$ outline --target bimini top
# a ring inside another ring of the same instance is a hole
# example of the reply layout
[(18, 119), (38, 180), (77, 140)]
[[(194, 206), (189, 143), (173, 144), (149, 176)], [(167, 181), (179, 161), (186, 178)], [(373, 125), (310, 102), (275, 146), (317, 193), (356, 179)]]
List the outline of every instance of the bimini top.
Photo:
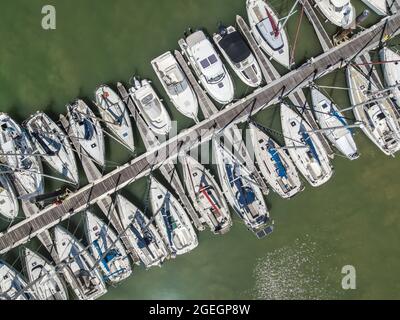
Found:
[(222, 37), (221, 41), (219, 43), (220, 45), (234, 63), (239, 63), (243, 61), (248, 58), (251, 54), (250, 49), (243, 39), (243, 38), (237, 30), (233, 32), (228, 34)]

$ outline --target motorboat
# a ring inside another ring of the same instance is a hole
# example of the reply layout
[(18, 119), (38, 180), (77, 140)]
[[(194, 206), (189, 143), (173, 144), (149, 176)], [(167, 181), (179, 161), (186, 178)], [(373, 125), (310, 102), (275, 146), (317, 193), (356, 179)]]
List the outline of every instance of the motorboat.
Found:
[(324, 16), (333, 24), (344, 29), (349, 28), (354, 21), (356, 17), (356, 13), (355, 9), (350, 0), (315, 0), (315, 3), (318, 7)]
[[(311, 93), (312, 101), (316, 119), (319, 125), (324, 131), (326, 138), (346, 157), (351, 160), (356, 160), (359, 156), (356, 144), (354, 140), (352, 130), (348, 128), (349, 124), (337, 106), (319, 90), (315, 87), (311, 87)], [(329, 130), (330, 128), (334, 129)]]
[(166, 52), (151, 61), (152, 66), (160, 81), (164, 89), (172, 103), (179, 112), (187, 117), (191, 118), (198, 123), (198, 101), (195, 93), (185, 74), (177, 61), (171, 52)]
[(393, 0), (362, 0), (363, 2), (377, 14), (383, 16), (389, 15), (388, 14), (388, 2), (393, 2)]
[(382, 94), (371, 78), (367, 78), (362, 72), (357, 70), (354, 66), (349, 65), (346, 71), (346, 75), (349, 88), (350, 103), (354, 106), (353, 110), (356, 120), (362, 123), (361, 128), (368, 138), (383, 152), (387, 155), (392, 155), (400, 149), (400, 131), (397, 112), (388, 99), (383, 98)]
[(323, 146), (316, 133), (312, 130), (311, 126), (286, 104), (282, 103), (281, 106), (281, 122), (285, 143), (291, 157), (297, 168), (310, 184), (311, 186), (316, 187), (320, 186), (328, 181), (333, 176), (333, 170), (330, 164), (328, 156)]
[(184, 39), (179, 40), (179, 44), (185, 55), (200, 81), (202, 85), (207, 92), (214, 100), (223, 105), (230, 103), (234, 97), (234, 85), (231, 77), (214, 47), (203, 31), (199, 30), (189, 35)]
[(151, 177), (150, 188), (150, 202), (153, 215), (159, 231), (170, 251), (172, 256), (185, 254), (196, 248), (198, 244), (198, 239), (190, 220), (187, 214), (177, 199), (160, 183), (153, 177)]
[(47, 259), (27, 248), (24, 248), (23, 255), (25, 265), (25, 269), (30, 283), (34, 283), (32, 289), (39, 300), (68, 300), (68, 291), (64, 282), (55, 268)]
[(382, 69), (385, 81), (386, 86), (390, 89), (393, 95), (393, 99), (398, 107), (400, 107), (400, 54), (387, 47), (383, 47), (379, 52), (380, 58), (382, 62)]
[(172, 127), (171, 119), (162, 101), (158, 96), (153, 88), (151, 84), (148, 80), (144, 79), (143, 78), (140, 82), (137, 78), (133, 78), (134, 86), (129, 89), (129, 92), (138, 109), (140, 114), (149, 128), (154, 134), (163, 136), (168, 134)]
[(119, 216), (124, 230), (127, 230), (125, 235), (129, 241), (145, 267), (149, 268), (153, 266), (160, 266), (168, 256), (169, 254), (168, 250), (154, 224), (147, 218), (145, 214), (141, 211), (133, 204), (121, 195), (117, 195), (116, 200)]
[(63, 132), (51, 118), (42, 112), (38, 112), (26, 121), (25, 126), (29, 133), (38, 151), (43, 155), (43, 159), (57, 172), (65, 178), (75, 184), (79, 184), (79, 179), (77, 166), (73, 151), (67, 135)]
[(289, 69), (290, 67), (290, 50), (288, 38), (285, 29), (284, 29), (276, 12), (263, 0), (247, 0), (246, 5), (247, 13), (252, 33), (258, 44), (265, 53), (280, 64)]
[(181, 160), (183, 169), (184, 182), (186, 181), (187, 190), (196, 210), (202, 216), (215, 234), (223, 234), (229, 231), (229, 230), (232, 225), (232, 221), (227, 203), (226, 202), (222, 191), (212, 175), (205, 167), (192, 157), (188, 155), (184, 155)]
[(122, 144), (133, 152), (135, 148), (132, 126), (128, 110), (125, 104), (115, 91), (105, 84), (98, 87), (95, 93), (96, 99), (96, 104), (104, 121), (106, 126), (111, 132)]
[(255, 156), (258, 165), (263, 176), (275, 192), (283, 198), (290, 198), (294, 196), (298, 193), (303, 190), (303, 186), (301, 182), (294, 164), (284, 149), (280, 147), (277, 143), (256, 125), (250, 122), (249, 128)]
[(221, 26), (219, 28), (219, 32), (214, 34), (213, 39), (225, 59), (241, 80), (247, 85), (251, 87), (259, 87), (263, 79), (260, 67), (254, 55), (242, 35), (232, 26), (227, 27)]
[(0, 172), (0, 215), (10, 220), (15, 219), (18, 215), (19, 210), (19, 206), (15, 190), (7, 174)]
[(85, 102), (81, 100), (77, 100), (72, 104), (67, 106), (69, 125), (72, 133), (83, 150), (97, 163), (102, 167), (105, 165), (105, 147), (104, 136), (100, 122), (96, 117), (92, 110), (89, 108)]
[(88, 211), (85, 213), (86, 227), (86, 233), (88, 241), (90, 244), (90, 251), (95, 260), (99, 262), (99, 267), (104, 275), (103, 277), (105, 281), (111, 284), (115, 284), (120, 282), (127, 278), (131, 275), (132, 271), (127, 253), (121, 241), (111, 227), (92, 213)]

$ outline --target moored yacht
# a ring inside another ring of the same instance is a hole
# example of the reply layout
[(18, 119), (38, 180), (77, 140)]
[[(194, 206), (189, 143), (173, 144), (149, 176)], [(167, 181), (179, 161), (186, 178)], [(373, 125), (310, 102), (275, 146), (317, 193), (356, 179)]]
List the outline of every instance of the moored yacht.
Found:
[(198, 101), (195, 93), (181, 67), (171, 52), (166, 52), (151, 61), (152, 66), (171, 101), (178, 111), (184, 115), (195, 120), (197, 123), (198, 107)]
[(7, 174), (3, 173), (0, 168), (0, 214), (6, 218), (11, 220), (17, 217), (19, 210), (19, 206), (15, 190)]
[(346, 75), (349, 88), (350, 101), (354, 107), (353, 112), (356, 119), (362, 123), (361, 127), (363, 131), (372, 142), (383, 152), (387, 155), (392, 155), (400, 149), (400, 131), (397, 112), (392, 106), (388, 99), (375, 100), (382, 97), (382, 94), (372, 79), (366, 77), (353, 66), (349, 65), (346, 71)]
[(209, 171), (191, 156), (186, 155), (181, 159), (183, 168), (184, 180), (189, 182), (186, 184), (188, 192), (196, 210), (205, 218), (207, 223), (215, 234), (223, 234), (229, 231), (229, 230), (232, 225), (232, 221), (227, 203), (226, 202), (221, 189)]
[(321, 142), (315, 132), (311, 129), (310, 125), (288, 106), (282, 103), (281, 106), (281, 124), (286, 146), (293, 161), (300, 172), (313, 187), (317, 187), (327, 182), (333, 176), (333, 170), (330, 164), (328, 156)]
[[(362, 0), (366, 5), (372, 9), (375, 13), (379, 15), (384, 16), (388, 14), (388, 8), (387, 3), (388, 5), (388, 0)], [(394, 1), (392, 0), (391, 0), (392, 2)]]
[(140, 81), (133, 77), (134, 82), (134, 86), (129, 89), (129, 92), (138, 109), (140, 114), (146, 123), (150, 130), (151, 130), (157, 135), (165, 135), (169, 133), (172, 127), (171, 119), (162, 101), (158, 96), (152, 86), (148, 80), (144, 79)]
[(107, 127), (120, 142), (132, 151), (136, 150), (135, 149), (132, 126), (128, 110), (125, 104), (115, 91), (108, 86), (102, 85), (97, 88), (95, 95), (96, 97), (96, 104)]
[(83, 100), (77, 100), (72, 104), (67, 106), (69, 124), (74, 137), (86, 153), (96, 162), (103, 167), (105, 163), (105, 156), (104, 135), (99, 121), (93, 112)]
[(0, 259), (0, 300), (35, 300), (36, 296), (32, 293), (32, 289), (28, 289), (24, 290), (27, 286), (26, 282), (23, 278), (14, 268), (10, 266), (6, 263)]
[(290, 51), (288, 38), (285, 30), (280, 23), (278, 16), (270, 6), (264, 0), (247, 0), (246, 5), (248, 17), (253, 36), (254, 36), (259, 46), (274, 60), (287, 68), (290, 68)]
[(204, 88), (213, 99), (219, 103), (224, 105), (230, 103), (234, 97), (234, 87), (232, 79), (218, 54), (212, 44), (203, 31), (199, 30), (188, 36), (184, 39), (179, 40), (179, 44), (185, 55), (191, 65)]
[(336, 25), (345, 29), (350, 27), (350, 26), (356, 18), (356, 14), (355, 9), (350, 0), (315, 0), (315, 2), (318, 7), (323, 14), (332, 24)]
[(154, 224), (138, 208), (124, 197), (118, 194), (116, 198), (120, 220), (124, 229), (126, 229), (126, 236), (145, 267), (148, 268), (154, 266), (160, 266), (168, 256), (169, 254), (168, 250)]
[(393, 98), (399, 108), (400, 106), (400, 54), (387, 47), (383, 47), (379, 52), (380, 58), (382, 62), (382, 69), (385, 81), (386, 86), (391, 88), (391, 93), (393, 94)]
[[(351, 160), (356, 160), (359, 156), (356, 144), (354, 140), (352, 131), (348, 128), (346, 128), (348, 125), (347, 121), (334, 103), (324, 95), (321, 91), (314, 87), (311, 87), (311, 95), (316, 118), (319, 125), (324, 131), (324, 133), (328, 140), (346, 157)], [(328, 130), (333, 127), (335, 129)]]
[(75, 184), (79, 183), (78, 171), (72, 147), (71, 146), (68, 137), (49, 116), (42, 112), (38, 112), (26, 121), (25, 126), (29, 133), (37, 149), (43, 155), (43, 159), (58, 173), (70, 181)]
[(262, 81), (262, 74), (258, 63), (253, 53), (241, 34), (232, 26), (226, 27), (220, 25), (218, 33), (215, 33), (213, 37), (214, 41), (223, 55), (225, 59), (241, 80), (250, 87), (259, 87)]

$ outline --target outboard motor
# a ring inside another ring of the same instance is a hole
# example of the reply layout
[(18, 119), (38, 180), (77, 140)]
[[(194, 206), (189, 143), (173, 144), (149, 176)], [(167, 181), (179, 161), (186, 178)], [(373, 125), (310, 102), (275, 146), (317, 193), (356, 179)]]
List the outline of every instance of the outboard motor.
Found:
[(222, 37), (226, 36), (227, 32), (227, 28), (222, 24), (221, 23), (218, 27), (218, 32)]
[(362, 23), (368, 18), (370, 11), (367, 9), (365, 9), (358, 17), (357, 15), (356, 21), (356, 25), (358, 26)]

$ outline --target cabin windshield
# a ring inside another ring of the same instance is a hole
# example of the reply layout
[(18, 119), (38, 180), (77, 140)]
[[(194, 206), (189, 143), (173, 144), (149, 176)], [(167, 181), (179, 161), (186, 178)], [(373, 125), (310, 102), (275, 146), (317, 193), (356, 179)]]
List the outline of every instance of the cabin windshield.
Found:
[(155, 119), (161, 116), (162, 111), (160, 103), (160, 101), (151, 93), (147, 95), (140, 101), (143, 106), (146, 113), (151, 119)]

